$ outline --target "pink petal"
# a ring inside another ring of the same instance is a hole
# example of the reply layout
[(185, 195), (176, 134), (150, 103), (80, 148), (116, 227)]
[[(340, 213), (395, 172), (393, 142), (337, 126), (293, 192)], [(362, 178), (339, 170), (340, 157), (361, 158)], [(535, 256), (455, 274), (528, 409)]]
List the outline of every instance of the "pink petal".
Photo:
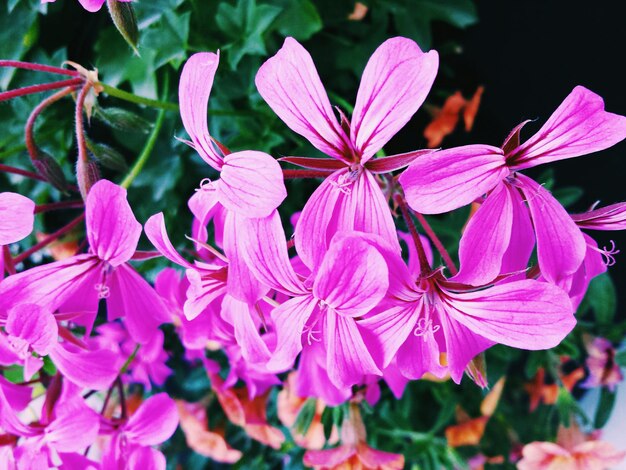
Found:
[(200, 188), (196, 190), (188, 201), (188, 207), (198, 222), (200, 230), (203, 236), (199, 238), (206, 242), (206, 226), (210, 220), (214, 217), (221, 206), (219, 203), (218, 193), (216, 189), (218, 183), (214, 182), (206, 185), (201, 184)]
[[(433, 333), (427, 333), (421, 336), (413, 334), (409, 334), (397, 353), (397, 366), (402, 376), (412, 380), (420, 379), (424, 374), (428, 372), (440, 378), (444, 377), (448, 369), (446, 366), (441, 365), (440, 358), (440, 347)], [(416, 327), (416, 322), (412, 322), (412, 327)]]
[(234, 297), (250, 304), (254, 304), (263, 296), (267, 293), (268, 288), (262, 285), (254, 276), (247, 264), (241, 252), (238, 228), (241, 224), (246, 224), (248, 219), (244, 217), (238, 217), (235, 213), (229, 212), (227, 215), (224, 228), (224, 251), (229, 260), (228, 268), (227, 291)]
[(150, 217), (144, 226), (144, 230), (148, 238), (158, 251), (169, 260), (181, 266), (188, 268), (193, 268), (193, 265), (184, 259), (173, 246), (169, 239), (165, 225), (163, 213), (159, 213)]
[(414, 161), (399, 177), (399, 181), (404, 191), (409, 206), (420, 213), (431, 214), (436, 214), (450, 211), (469, 204), (496, 186), (509, 172), (505, 165), (504, 156), (501, 149), (485, 145), (470, 145), (424, 155)]
[(589, 211), (581, 214), (575, 214), (571, 215), (572, 218), (580, 228), (584, 229), (599, 230), (626, 230), (626, 203), (617, 203), (611, 205)]
[(464, 325), (476, 334), (495, 342), (518, 348), (533, 350), (551, 348), (559, 344), (573, 328), (576, 322), (568, 295), (560, 288), (548, 283), (531, 280), (524, 280), (499, 285), (480, 291), (456, 294), (445, 292), (446, 311), (448, 315)]
[(303, 458), (304, 465), (312, 467), (325, 468), (340, 468), (342, 464), (346, 463), (349, 458), (356, 454), (356, 448), (351, 446), (346, 445), (330, 449), (320, 450), (307, 450)]
[(379, 46), (369, 60), (363, 73), (352, 118), (351, 138), (357, 148), (362, 154), (361, 161), (364, 163), (379, 150), (406, 124), (421, 105), (429, 92), (437, 73), (438, 65), (438, 55), (435, 50), (425, 54), (414, 41), (402, 37), (390, 38)]
[(240, 301), (229, 295), (226, 295), (222, 303), (222, 318), (233, 326), (236, 340), (241, 349), (242, 355), (247, 362), (252, 363), (267, 362), (270, 358), (270, 352), (266, 344), (261, 337), (258, 329), (251, 315), (258, 315), (257, 311), (247, 303)]
[(301, 295), (307, 292), (294, 270), (289, 259), (285, 235), (278, 212), (273, 211), (268, 217), (244, 220), (238, 227), (237, 234), (239, 238), (241, 254), (254, 276), (267, 286), (273, 289), (288, 295)]
[(344, 315), (355, 316), (361, 316), (367, 313), (381, 301), (387, 291), (388, 285), (388, 272), (385, 260), (378, 250), (355, 234), (338, 234), (333, 240), (316, 275), (313, 287), (313, 294), (331, 308)]
[(62, 407), (57, 406), (55, 419), (46, 427), (45, 431), (46, 439), (55, 450), (61, 452), (78, 452), (83, 450), (90, 445), (94, 443), (98, 435), (100, 418), (98, 414), (89, 408), (79, 397), (69, 406)]
[(192, 55), (184, 65), (179, 84), (179, 100), (181, 117), (186, 131), (190, 137), (194, 148), (208, 165), (219, 171), (222, 165), (222, 159), (216, 150), (209, 133), (207, 124), (208, 102), (219, 60), (219, 54), (203, 52)]
[(106, 261), (113, 266), (117, 266), (129, 260), (135, 252), (142, 229), (141, 225), (136, 219), (126, 198), (127, 193), (125, 189), (107, 180), (99, 180), (91, 189), (86, 201), (86, 219), (87, 235), (90, 247), (99, 258)]
[(268, 154), (256, 151), (244, 151), (229, 154), (225, 158), (221, 173), (221, 178), (217, 186), (218, 197), (221, 204), (228, 209), (246, 217), (254, 218), (267, 216), (280, 205), (287, 195), (283, 179), (282, 171), (278, 162)]
[(4, 279), (0, 285), (0, 315), (12, 306), (21, 303), (35, 304), (47, 309), (53, 311), (78, 292), (91, 292), (94, 298), (97, 298), (97, 292), (94, 286), (88, 282), (92, 279), (92, 274), (101, 267), (100, 262), (92, 255), (79, 255), (65, 260), (35, 267)]
[(23, 376), (25, 381), (30, 381), (33, 376), (43, 367), (44, 363), (43, 359), (29, 355), (24, 359), (23, 370)]
[(204, 272), (189, 268), (186, 272), (186, 277), (189, 282), (189, 286), (187, 290), (187, 299), (184, 306), (184, 314), (187, 320), (192, 320), (202, 313), (206, 308), (218, 298), (226, 293), (226, 280), (225, 269), (223, 268), (213, 273)]
[(18, 241), (29, 235), (33, 231), (35, 203), (29, 199), (19, 194), (10, 192), (2, 192), (0, 196), (0, 245), (7, 245)]
[(136, 447), (130, 454), (128, 458), (127, 465), (129, 469), (156, 470), (165, 470), (167, 465), (166, 459), (163, 453), (156, 449), (149, 447)]
[(593, 153), (610, 147), (626, 138), (626, 117), (606, 112), (602, 98), (589, 90), (581, 86), (577, 86), (565, 99), (537, 133), (507, 156), (507, 161), (511, 162), (515, 171), (546, 163)]
[[(512, 273), (522, 271), (526, 269), (535, 245), (535, 234), (531, 219), (529, 210), (518, 188), (505, 184), (512, 201), (512, 227), (510, 241), (502, 260), (501, 273)], [(525, 273), (521, 273), (517, 276), (521, 279), (525, 278)], [(512, 280), (516, 277), (509, 277), (508, 280)]]
[(327, 351), (327, 369), (329, 378), (334, 385), (340, 389), (361, 383), (367, 375), (382, 375), (382, 371), (378, 368), (366, 346), (354, 319), (339, 314), (330, 309), (325, 313), (324, 324), (324, 338)]
[(317, 299), (310, 295), (295, 297), (283, 303), (272, 311), (271, 317), (274, 322), (277, 338), (277, 344), (271, 360), (267, 364), (267, 369), (271, 371), (283, 371), (289, 369), (293, 364), (298, 354), (302, 349), (302, 336), (305, 325), (307, 321), (312, 314), (318, 303)]
[(53, 315), (48, 311), (34, 304), (20, 304), (10, 309), (5, 327), (5, 331), (10, 335), (18, 337), (26, 340), (33, 350), (41, 355), (46, 355), (50, 349), (56, 344), (58, 336), (58, 330), (57, 323)]
[(160, 324), (171, 322), (172, 318), (162, 299), (146, 281), (128, 264), (124, 264), (117, 267), (110, 276), (109, 283), (110, 294), (107, 300), (107, 311), (109, 319), (124, 317), (125, 323), (132, 338), (139, 343), (147, 343), (157, 331)]
[(109, 387), (118, 374), (121, 363), (121, 358), (113, 351), (105, 349), (94, 351), (80, 350), (74, 346), (64, 343), (58, 343), (56, 347), (49, 352), (50, 357), (61, 373), (70, 381), (84, 388), (99, 390), (103, 390)]
[(30, 404), (32, 395), (32, 388), (29, 386), (24, 386), (15, 384), (9, 381), (0, 375), (0, 392), (5, 395), (4, 397), (11, 408), (16, 411), (22, 411)]
[(258, 71), (255, 81), (259, 93), (279, 117), (295, 132), (303, 136), (322, 152), (333, 157), (347, 162), (346, 155), (350, 154), (348, 139), (338, 122), (335, 116), (310, 54), (294, 38), (288, 37), (276, 55), (266, 61)]
[(557, 284), (563, 282), (575, 272), (582, 263), (586, 252), (586, 243), (580, 230), (558, 201), (542, 186), (525, 176), (518, 173), (517, 177), (522, 184), (522, 190), (529, 206), (537, 238), (537, 252), (539, 264), (542, 273), (548, 281)]
[[(80, 4), (82, 5), (84, 9), (90, 12), (95, 12), (99, 11), (102, 6), (105, 2), (105, 0), (79, 0)], [(53, 1), (51, 0), (44, 0), (47, 1)]]
[(494, 280), (501, 272), (503, 257), (510, 243), (512, 233), (513, 215), (513, 201), (506, 184), (500, 182), (482, 204), (478, 210), (470, 219), (461, 238), (459, 248), (460, 272), (451, 280), (461, 283), (478, 286), (484, 285)]
[(4, 432), (8, 432), (17, 436), (33, 436), (39, 434), (39, 430), (23, 424), (15, 411), (5, 396), (3, 387), (0, 387), (0, 428), (2, 428)]
[(129, 442), (146, 446), (152, 446), (161, 444), (171, 437), (177, 428), (179, 420), (178, 412), (174, 401), (165, 393), (159, 393), (146, 400), (130, 418), (124, 429), (124, 433)]

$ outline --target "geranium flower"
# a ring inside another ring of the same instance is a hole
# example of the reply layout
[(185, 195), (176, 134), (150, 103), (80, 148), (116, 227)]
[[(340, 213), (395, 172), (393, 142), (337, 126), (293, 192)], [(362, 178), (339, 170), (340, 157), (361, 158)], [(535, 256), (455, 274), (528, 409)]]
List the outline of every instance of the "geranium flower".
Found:
[(438, 55), (434, 50), (424, 54), (416, 43), (406, 38), (397, 37), (385, 41), (372, 55), (363, 73), (351, 122), (341, 113), (341, 122), (337, 120), (309, 53), (294, 38), (287, 38), (278, 53), (264, 63), (258, 72), (255, 81), (260, 94), (274, 111), (291, 129), (304, 137), (315, 147), (333, 159), (289, 157), (282, 160), (306, 167), (328, 171), (329, 175), (307, 201), (295, 230), (295, 244), (300, 257), (308, 265), (318, 266), (336, 231), (360, 231), (379, 234), (391, 243), (397, 244), (396, 229), (385, 197), (374, 177), (375, 173), (386, 173), (405, 166), (423, 152), (415, 152), (378, 159), (373, 157), (410, 119), (423, 102), (433, 83), (438, 68)]
[(589, 376), (580, 386), (588, 388), (603, 386), (607, 386), (609, 390), (614, 391), (616, 387), (624, 378), (619, 365), (616, 360), (616, 351), (611, 342), (604, 338), (597, 337), (592, 339), (588, 337), (584, 337), (585, 346), (589, 355), (586, 361), (586, 365), (589, 372)]
[[(78, 0), (82, 7), (86, 10), (90, 12), (95, 12), (99, 11), (106, 1), (107, 0)], [(52, 3), (57, 0), (41, 0), (41, 3)], [(122, 2), (130, 2), (133, 0), (115, 0)]]

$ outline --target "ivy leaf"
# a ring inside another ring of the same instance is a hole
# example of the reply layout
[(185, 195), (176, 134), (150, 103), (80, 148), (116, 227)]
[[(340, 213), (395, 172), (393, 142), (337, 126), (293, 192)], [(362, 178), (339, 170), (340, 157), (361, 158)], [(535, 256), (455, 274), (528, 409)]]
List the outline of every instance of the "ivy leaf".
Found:
[(597, 429), (604, 427), (611, 415), (615, 402), (616, 397), (616, 393), (612, 391), (605, 387), (603, 387), (600, 392), (600, 397), (596, 411), (594, 419), (594, 428)]
[(215, 19), (218, 28), (234, 41), (223, 48), (228, 52), (228, 61), (232, 69), (236, 68), (241, 59), (246, 55), (263, 55), (267, 54), (263, 35), (281, 12), (281, 8), (265, 4), (257, 5), (255, 0), (237, 0), (236, 7), (225, 3), (219, 5)]
[(169, 11), (164, 13), (160, 21), (158, 22), (145, 33), (142, 43), (144, 47), (154, 51), (154, 67), (158, 68), (168, 63), (172, 62), (176, 69), (185, 60), (186, 56), (185, 52), (189, 35), (191, 13), (187, 12), (179, 15)]

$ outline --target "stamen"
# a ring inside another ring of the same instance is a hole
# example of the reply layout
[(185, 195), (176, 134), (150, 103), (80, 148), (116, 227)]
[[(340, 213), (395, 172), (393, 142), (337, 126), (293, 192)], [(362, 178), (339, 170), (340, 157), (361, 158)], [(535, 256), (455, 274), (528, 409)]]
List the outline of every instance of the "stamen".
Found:
[(198, 191), (213, 191), (216, 189), (215, 186), (215, 182), (212, 182), (210, 178), (203, 178), (200, 183), (199, 188), (195, 189), (196, 193)]
[(332, 185), (336, 187), (340, 191), (348, 196), (352, 190), (352, 186), (357, 180), (362, 170), (362, 166), (359, 164), (357, 164), (350, 166), (350, 167), (348, 172), (339, 176), (337, 181), (330, 181)]
[(109, 297), (110, 295), (110, 291), (109, 287), (105, 284), (101, 284), (99, 283), (94, 286), (96, 290), (98, 293), (98, 299), (105, 299)]
[(608, 266), (612, 266), (616, 264), (615, 255), (621, 252), (617, 249), (614, 241), (610, 239), (611, 247), (609, 250), (605, 245), (600, 252), (607, 267)]
[(427, 341), (430, 334), (434, 335), (438, 331), (440, 330), (441, 326), (439, 325), (433, 325), (432, 319), (424, 317), (421, 317), (418, 321), (415, 329), (413, 333), (415, 336), (422, 337), (424, 342)]

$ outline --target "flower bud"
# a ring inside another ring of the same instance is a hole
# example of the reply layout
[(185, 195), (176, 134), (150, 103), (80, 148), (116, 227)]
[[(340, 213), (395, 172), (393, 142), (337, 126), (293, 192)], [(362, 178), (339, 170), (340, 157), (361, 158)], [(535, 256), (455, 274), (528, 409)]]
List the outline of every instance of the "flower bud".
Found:
[(120, 2), (117, 0), (107, 0), (107, 7), (114, 24), (124, 39), (132, 48), (137, 55), (139, 55), (137, 48), (139, 36), (137, 21), (132, 4), (128, 2)]
[(57, 189), (63, 192), (67, 192), (67, 181), (62, 169), (56, 160), (52, 156), (38, 148), (37, 149), (37, 159), (33, 159), (32, 163), (38, 173)]

